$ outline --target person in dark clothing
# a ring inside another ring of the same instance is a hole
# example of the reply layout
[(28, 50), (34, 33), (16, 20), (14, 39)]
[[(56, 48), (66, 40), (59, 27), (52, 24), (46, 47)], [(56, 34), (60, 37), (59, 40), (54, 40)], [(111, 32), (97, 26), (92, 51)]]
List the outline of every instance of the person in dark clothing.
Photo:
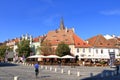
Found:
[(116, 66), (117, 76), (119, 73), (119, 66), (118, 65)]
[(35, 73), (36, 79), (39, 73), (39, 66), (38, 61), (34, 66), (35, 70)]

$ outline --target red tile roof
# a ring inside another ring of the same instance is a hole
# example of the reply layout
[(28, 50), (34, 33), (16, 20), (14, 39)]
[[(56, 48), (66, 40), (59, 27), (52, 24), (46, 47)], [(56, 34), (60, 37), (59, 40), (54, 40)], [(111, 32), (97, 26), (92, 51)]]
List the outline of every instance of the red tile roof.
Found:
[(113, 44), (114, 46), (119, 47), (120, 45), (120, 38), (115, 38), (117, 37), (110, 39), (109, 38), (109, 42)]
[(67, 44), (74, 44), (73, 35), (73, 30), (71, 29), (67, 30), (61, 30), (49, 31), (45, 39), (46, 40), (51, 41), (49, 42), (53, 45), (57, 45), (61, 42), (65, 42)]
[(112, 43), (114, 42), (110, 42), (112, 41), (105, 39), (102, 35), (98, 35), (96, 36), (95, 36), (91, 38), (90, 38), (87, 40), (89, 44), (93, 46), (94, 47), (101, 47), (112, 48), (117, 47)]
[(17, 38), (14, 40), (16, 44), (17, 43), (19, 42), (19, 38)]
[(42, 40), (43, 36), (38, 36), (40, 37), (33, 38), (33, 42), (39, 42), (41, 38)]
[(37, 37), (33, 39), (33, 42), (39, 42), (39, 37)]
[(73, 29), (70, 29), (66, 30), (68, 29), (63, 29), (63, 30), (49, 31), (47, 35), (45, 40), (51, 41), (49, 42), (53, 45), (57, 45), (61, 42), (63, 42), (69, 45), (72, 45), (70, 44), (75, 45), (75, 47), (90, 47), (90, 45), (85, 42), (85, 41), (80, 38), (74, 33)]
[(74, 41), (75, 47), (91, 47), (89, 44), (80, 38), (75, 34), (73, 34)]

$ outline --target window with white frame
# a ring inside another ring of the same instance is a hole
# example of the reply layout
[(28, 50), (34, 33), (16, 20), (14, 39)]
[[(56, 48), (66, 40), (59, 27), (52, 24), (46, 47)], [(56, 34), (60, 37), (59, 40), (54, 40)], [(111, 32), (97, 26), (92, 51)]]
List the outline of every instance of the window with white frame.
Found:
[(77, 53), (79, 53), (79, 48), (77, 48)]
[(85, 48), (83, 48), (83, 53), (85, 53)]
[(113, 52), (115, 52), (115, 49), (113, 49)]
[(101, 49), (101, 54), (103, 54), (103, 49)]
[(89, 48), (89, 53), (91, 53), (91, 48)]
[(98, 49), (96, 49), (96, 53), (98, 53)]

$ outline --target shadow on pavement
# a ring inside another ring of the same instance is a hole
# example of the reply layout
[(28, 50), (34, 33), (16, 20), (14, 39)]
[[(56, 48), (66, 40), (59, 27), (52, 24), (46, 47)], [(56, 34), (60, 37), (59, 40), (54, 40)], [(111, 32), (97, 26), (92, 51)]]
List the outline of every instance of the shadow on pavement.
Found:
[(0, 63), (0, 67), (8, 67), (9, 66), (10, 67), (15, 66), (19, 66), (16, 64), (8, 63), (4, 63), (2, 62)]
[(94, 76), (91, 72), (90, 77), (89, 77), (82, 79), (79, 80), (118, 80), (118, 76), (120, 80), (120, 75), (116, 75), (114, 74), (113, 76), (113, 72), (115, 72), (115, 70), (105, 70), (99, 74), (95, 75)]
[(41, 76), (41, 78), (52, 77), (48, 75), (49, 76)]

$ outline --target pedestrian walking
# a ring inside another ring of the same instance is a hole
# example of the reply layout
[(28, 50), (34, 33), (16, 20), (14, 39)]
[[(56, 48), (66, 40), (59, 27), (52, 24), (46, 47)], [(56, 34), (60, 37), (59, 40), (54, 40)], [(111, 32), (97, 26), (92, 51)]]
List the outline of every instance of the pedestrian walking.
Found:
[(119, 65), (116, 65), (117, 76), (119, 73)]
[(34, 65), (35, 71), (35, 73), (36, 79), (39, 73), (39, 63), (37, 61)]

